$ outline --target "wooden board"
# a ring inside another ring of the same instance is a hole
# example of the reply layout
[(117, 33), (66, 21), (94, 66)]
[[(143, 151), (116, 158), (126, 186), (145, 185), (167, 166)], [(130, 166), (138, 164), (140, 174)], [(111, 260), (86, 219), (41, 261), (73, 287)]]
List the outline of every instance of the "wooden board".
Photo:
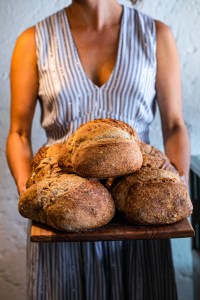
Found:
[(100, 228), (93, 231), (73, 233), (59, 231), (51, 228), (47, 226), (36, 222), (32, 222), (30, 236), (32, 242), (54, 242), (95, 241), (127, 240), (142, 239), (156, 239), (173, 238), (177, 238), (194, 237), (194, 231), (188, 219), (184, 219), (183, 221), (170, 225), (154, 226), (138, 226), (131, 223), (127, 221), (123, 218), (115, 217), (110, 223)]

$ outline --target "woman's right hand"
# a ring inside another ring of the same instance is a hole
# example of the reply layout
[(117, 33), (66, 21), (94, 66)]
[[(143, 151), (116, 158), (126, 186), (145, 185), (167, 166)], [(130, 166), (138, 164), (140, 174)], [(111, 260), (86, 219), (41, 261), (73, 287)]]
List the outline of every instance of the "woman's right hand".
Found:
[(16, 185), (18, 192), (19, 196), (20, 196), (27, 190), (26, 186), (27, 178), (27, 172), (24, 170), (23, 174), (20, 175), (19, 178), (16, 179)]
[(21, 184), (18, 185), (17, 183), (17, 188), (19, 196), (21, 197), (22, 195), (26, 190), (26, 185), (24, 184), (19, 185)]

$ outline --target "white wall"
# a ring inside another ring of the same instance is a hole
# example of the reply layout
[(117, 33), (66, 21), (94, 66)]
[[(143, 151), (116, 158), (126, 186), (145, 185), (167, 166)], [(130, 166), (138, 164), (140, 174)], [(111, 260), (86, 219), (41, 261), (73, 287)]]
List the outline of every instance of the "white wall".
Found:
[[(5, 142), (9, 127), (9, 105), (10, 101), (9, 80), (9, 69), (11, 56), (16, 38), (25, 29), (54, 12), (67, 5), (68, 1), (62, 0), (36, 0), (32, 1), (18, 0), (0, 0), (0, 93), (0, 184), (0, 295), (0, 300), (25, 300), (25, 285), (26, 279), (25, 266), (26, 250), (25, 252), (26, 232), (26, 221), (18, 214), (17, 207), (18, 196), (12, 179), (8, 170), (5, 158)], [(200, 58), (199, 53), (200, 45), (199, 41), (200, 17), (200, 1), (196, 0), (186, 0), (182, 1), (178, 0), (144, 0), (139, 9), (167, 23), (171, 28), (176, 39), (179, 51), (182, 71), (182, 83), (183, 105), (184, 116), (189, 132), (191, 143), (191, 150), (193, 154), (200, 154), (200, 141), (199, 137), (200, 123), (199, 119), (200, 111), (200, 105), (197, 103), (200, 97), (199, 80)], [(179, 291), (179, 300), (185, 300), (192, 299), (192, 277), (190, 243), (190, 239), (178, 239), (173, 241), (173, 250), (177, 280)], [(33, 142), (34, 150), (38, 149), (41, 144), (45, 142), (45, 136), (39, 125), (39, 109), (36, 116), (33, 129)], [(159, 120), (158, 115), (152, 126), (151, 135), (151, 142), (162, 150), (162, 142), (160, 130)]]

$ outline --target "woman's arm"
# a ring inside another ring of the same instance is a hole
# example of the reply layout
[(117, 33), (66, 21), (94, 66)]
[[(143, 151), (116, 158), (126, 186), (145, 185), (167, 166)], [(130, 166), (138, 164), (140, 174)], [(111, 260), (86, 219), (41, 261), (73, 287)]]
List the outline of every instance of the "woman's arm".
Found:
[(32, 155), (31, 140), (31, 126), (36, 104), (38, 89), (38, 76), (36, 58), (35, 31), (34, 26), (21, 34), (16, 43), (12, 58), (11, 69), (11, 122), (10, 129), (7, 141), (7, 158), (10, 169), (17, 186), (19, 194), (25, 189), (25, 184), (30, 171)]
[(188, 182), (190, 161), (190, 149), (188, 136), (182, 114), (180, 69), (178, 53), (174, 39), (170, 30), (166, 25), (156, 20), (157, 40), (157, 78), (156, 80), (157, 98), (160, 111), (163, 135), (165, 150), (166, 154), (178, 170), (180, 175), (184, 178), (186, 183)]

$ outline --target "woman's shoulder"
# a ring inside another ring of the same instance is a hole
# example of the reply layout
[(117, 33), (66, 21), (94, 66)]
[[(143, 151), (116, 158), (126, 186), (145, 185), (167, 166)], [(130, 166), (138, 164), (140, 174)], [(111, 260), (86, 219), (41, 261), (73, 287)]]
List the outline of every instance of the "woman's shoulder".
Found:
[(23, 49), (27, 51), (25, 52), (28, 52), (35, 49), (35, 26), (33, 26), (25, 30), (18, 36), (16, 40), (15, 49)]
[(143, 28), (144, 26), (144, 31), (149, 30), (153, 31), (156, 35), (156, 39), (163, 40), (167, 40), (169, 41), (173, 39), (173, 35), (172, 31), (168, 25), (161, 21), (156, 19), (149, 15), (135, 8), (130, 8), (133, 12), (137, 20), (137, 22), (140, 22), (142, 26)]
[(127, 7), (127, 8), (132, 14), (133, 15), (135, 16), (133, 17), (143, 22), (147, 22), (150, 23), (156, 21), (153, 18), (153, 17), (139, 9), (135, 7)]
[(142, 11), (137, 8), (133, 7), (129, 7), (125, 8), (129, 11), (129, 17), (131, 18), (130, 22), (133, 22), (133, 26), (139, 30), (143, 30), (141, 31), (145, 33), (149, 32), (151, 36), (152, 34), (155, 35), (155, 20), (149, 15)]
[(163, 22), (159, 20), (156, 19), (150, 15), (134, 7), (127, 7), (126, 9), (130, 11), (134, 16), (134, 17), (138, 23), (139, 22), (144, 25), (146, 25), (145, 28), (146, 30), (149, 27), (153, 26), (158, 34), (163, 34), (167, 35), (171, 34), (171, 31), (169, 26)]
[(166, 36), (172, 35), (172, 32), (169, 26), (163, 22), (159, 20), (155, 20), (157, 19), (153, 20), (155, 21), (156, 30), (157, 34), (163, 36), (163, 35)]
[(163, 46), (170, 47), (170, 45), (173, 46), (175, 46), (175, 41), (172, 30), (171, 29), (168, 25), (158, 20), (155, 20), (156, 34), (156, 36), (157, 44), (161, 44)]
[(61, 9), (57, 11), (52, 14), (48, 15), (47, 17), (43, 18), (35, 24), (36, 29), (37, 27), (38, 26), (44, 24), (48, 24), (50, 22), (54, 21), (54, 20), (59, 18), (62, 15), (66, 14), (66, 8), (62, 8), (64, 9)]
[(20, 44), (25, 45), (28, 47), (35, 46), (35, 37), (38, 27), (46, 25), (61, 14), (65, 13), (65, 8), (62, 9), (42, 19), (35, 24), (35, 25), (28, 28), (23, 31), (18, 37), (16, 41), (16, 44)]

